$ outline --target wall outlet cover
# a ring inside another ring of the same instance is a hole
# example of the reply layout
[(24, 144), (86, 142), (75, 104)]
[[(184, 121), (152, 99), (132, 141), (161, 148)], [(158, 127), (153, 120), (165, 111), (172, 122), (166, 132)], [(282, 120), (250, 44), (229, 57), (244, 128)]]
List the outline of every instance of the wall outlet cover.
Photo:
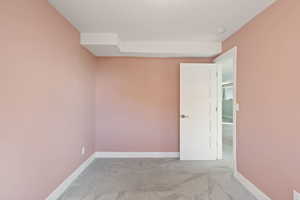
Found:
[(300, 200), (300, 193), (299, 193), (295, 191), (294, 192), (294, 200)]
[(81, 149), (81, 154), (84, 155), (85, 153), (85, 147), (83, 145)]

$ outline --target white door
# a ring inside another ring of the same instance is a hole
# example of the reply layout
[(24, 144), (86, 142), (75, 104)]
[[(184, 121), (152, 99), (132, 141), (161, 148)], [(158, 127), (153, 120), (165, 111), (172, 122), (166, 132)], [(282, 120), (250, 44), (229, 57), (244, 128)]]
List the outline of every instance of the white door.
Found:
[(181, 64), (180, 67), (180, 160), (216, 160), (217, 158), (217, 104), (217, 64)]

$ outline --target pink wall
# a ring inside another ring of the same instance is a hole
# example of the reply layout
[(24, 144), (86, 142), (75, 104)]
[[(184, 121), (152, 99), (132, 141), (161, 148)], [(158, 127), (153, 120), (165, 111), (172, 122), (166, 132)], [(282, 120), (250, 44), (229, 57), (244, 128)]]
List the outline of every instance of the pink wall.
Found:
[[(44, 0), (9, 0), (1, 2), (0, 11), (0, 21), (1, 27), (0, 36), (1, 40), (0, 57), (0, 91), (1, 95), (0, 102), (0, 156), (1, 160), (0, 169), (0, 200), (43, 200), (51, 192), (76, 168), (93, 152), (93, 134), (94, 120), (93, 116), (94, 90), (94, 67), (97, 60), (79, 45), (79, 33)], [(80, 149), (82, 145), (86, 146), (87, 152), (85, 156), (80, 156)]]
[(260, 188), (274, 200), (292, 200), (292, 190), (297, 189), (300, 193), (300, 133), (299, 129), (300, 119), (300, 106), (299, 79), (300, 69), (297, 60), (299, 56), (300, 38), (300, 21), (299, 17), (300, 9), (300, 0), (280, 0), (249, 23), (237, 33), (224, 42), (224, 48), (228, 49), (234, 46), (238, 46), (238, 100), (240, 104), (240, 112), (238, 112), (238, 145), (238, 168), (240, 172)]
[(178, 152), (179, 148), (179, 62), (209, 62), (209, 59), (186, 59), (142, 58), (100, 58), (98, 61), (96, 91), (96, 151), (129, 152)]
[[(0, 17), (1, 30), (0, 67), (0, 136), (0, 156), (2, 160), (0, 167), (0, 199), (18, 200), (22, 199), (42, 200), (94, 151), (93, 145), (94, 139), (94, 65), (98, 64), (96, 75), (96, 151), (152, 151), (171, 152), (178, 151), (179, 69), (179, 62), (209, 62), (209, 59), (108, 58), (101, 58), (97, 60), (79, 45), (79, 33), (44, 0), (11, 0), (1, 2)], [(292, 199), (292, 189), (300, 190), (300, 151), (299, 147), (300, 135), (298, 129), (300, 108), (299, 104), (300, 100), (298, 78), (300, 71), (296, 61), (300, 44), (300, 22), (299, 18), (300, 4), (299, 0), (279, 0), (276, 4), (260, 15), (224, 43), (225, 50), (238, 45), (238, 99), (241, 109), (238, 115), (238, 167), (239, 171), (275, 200), (285, 200)], [(82, 144), (86, 146), (87, 153), (84, 157), (79, 154)]]

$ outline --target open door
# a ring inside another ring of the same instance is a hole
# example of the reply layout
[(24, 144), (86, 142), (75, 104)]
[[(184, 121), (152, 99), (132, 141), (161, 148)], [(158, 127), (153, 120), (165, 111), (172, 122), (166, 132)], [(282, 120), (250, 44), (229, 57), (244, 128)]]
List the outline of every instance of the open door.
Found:
[(180, 160), (217, 160), (217, 132), (218, 126), (217, 103), (218, 91), (217, 64), (181, 64), (180, 69)]

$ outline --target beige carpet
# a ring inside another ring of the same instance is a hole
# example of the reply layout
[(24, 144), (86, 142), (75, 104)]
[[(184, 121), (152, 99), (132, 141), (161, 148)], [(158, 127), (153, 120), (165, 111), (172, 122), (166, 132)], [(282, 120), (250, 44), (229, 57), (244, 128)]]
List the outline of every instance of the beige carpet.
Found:
[(254, 200), (256, 199), (236, 181), (232, 174), (232, 170), (229, 165), (229, 161), (180, 161), (176, 159), (96, 159), (89, 167), (68, 189), (59, 200)]

